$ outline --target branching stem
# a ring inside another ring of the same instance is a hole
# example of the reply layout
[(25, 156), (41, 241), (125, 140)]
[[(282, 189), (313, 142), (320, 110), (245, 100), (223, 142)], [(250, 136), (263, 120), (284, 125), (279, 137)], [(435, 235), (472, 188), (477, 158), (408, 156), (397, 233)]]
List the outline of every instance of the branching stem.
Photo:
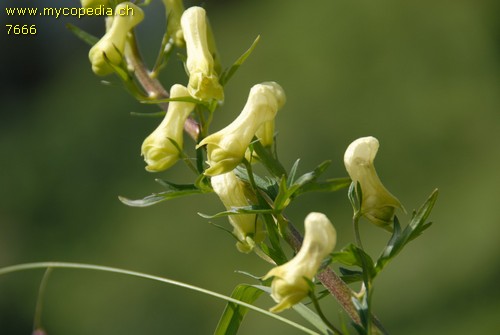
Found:
[[(169, 93), (157, 79), (150, 72), (145, 65), (138, 49), (136, 41), (135, 34), (131, 33), (131, 41), (128, 45), (130, 46), (126, 50), (125, 55), (127, 62), (133, 69), (136, 79), (150, 98), (159, 99), (164, 99), (169, 98)], [(198, 123), (190, 117), (186, 121), (184, 125), (184, 129), (189, 136), (197, 143), (200, 131)], [(161, 102), (157, 104), (162, 110), (167, 111), (168, 107), (168, 102)]]

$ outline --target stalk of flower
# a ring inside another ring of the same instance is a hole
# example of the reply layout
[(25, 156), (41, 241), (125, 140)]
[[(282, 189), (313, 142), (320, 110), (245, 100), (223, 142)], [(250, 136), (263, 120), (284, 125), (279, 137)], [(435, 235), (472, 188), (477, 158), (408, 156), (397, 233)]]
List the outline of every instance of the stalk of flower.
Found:
[(360, 214), (376, 225), (390, 231), (393, 229), (391, 225), (396, 208), (403, 208), (399, 200), (386, 189), (380, 180), (374, 166), (374, 162), (379, 146), (378, 140), (374, 137), (369, 136), (357, 139), (350, 144), (347, 149), (344, 156), (344, 164), (349, 175), (354, 183), (359, 183), (362, 193)]
[[(248, 253), (254, 248), (255, 244), (263, 241), (265, 237), (264, 225), (260, 218), (254, 214), (240, 214), (229, 216), (229, 220), (233, 228), (233, 235), (239, 240), (236, 244), (237, 249), (241, 252)], [(253, 203), (249, 199), (250, 192), (246, 192), (246, 188), (243, 182), (237, 178), (233, 171), (215, 176), (211, 178), (211, 184), (214, 191), (217, 194), (227, 210), (237, 207), (242, 207), (251, 205)]]
[(184, 47), (185, 44), (181, 24), (181, 18), (184, 11), (184, 6), (182, 0), (163, 0), (164, 5), (166, 9), (167, 25), (167, 33), (170, 37), (176, 46), (180, 47)]
[(230, 124), (221, 130), (208, 136), (199, 143), (198, 147), (207, 145), (207, 156), (210, 167), (203, 172), (208, 176), (213, 176), (225, 173), (234, 169), (243, 159), (246, 151), (258, 129), (267, 122), (274, 120), (277, 112), (284, 104), (286, 100), (284, 91), (280, 85), (274, 82), (263, 82), (265, 83), (254, 85), (251, 89), (246, 104), (238, 117)]
[(223, 88), (220, 84), (218, 75), (214, 65), (214, 61), (207, 36), (208, 26), (205, 9), (194, 6), (184, 11), (181, 20), (182, 29), (186, 45), (187, 57), (186, 65), (189, 75), (189, 81), (188, 88), (191, 95), (196, 98), (203, 101), (210, 101), (214, 99), (220, 101), (224, 100), (224, 93)]
[[(141, 149), (145, 162), (147, 163), (146, 170), (150, 172), (159, 172), (167, 169), (176, 163), (180, 156), (183, 145), (183, 132), (184, 124), (186, 120), (195, 107), (195, 103), (179, 101), (170, 101), (167, 112), (164, 118), (160, 124), (144, 141)], [(171, 87), (170, 93), (172, 98), (189, 97), (189, 93), (186, 87), (176, 84)]]
[[(110, 26), (105, 34), (89, 51), (89, 58), (92, 65), (92, 71), (98, 75), (103, 76), (112, 73), (114, 68), (108, 63), (119, 66), (122, 60), (126, 44), (128, 33), (143, 20), (144, 14), (141, 8), (130, 2), (125, 2), (116, 6), (115, 11), (115, 15), (112, 20)], [(128, 15), (123, 15), (125, 13)]]
[(312, 212), (305, 218), (305, 233), (303, 243), (301, 248), (294, 258), (287, 262), (270, 270), (263, 278), (265, 280), (274, 276), (271, 286), (272, 291), (271, 296), (278, 304), (270, 309), (271, 312), (280, 312), (291, 307), (299, 302), (308, 295), (310, 288), (308, 281), (311, 281), (318, 271), (324, 258), (328, 256), (333, 250), (336, 244), (336, 231), (328, 218), (323, 213)]

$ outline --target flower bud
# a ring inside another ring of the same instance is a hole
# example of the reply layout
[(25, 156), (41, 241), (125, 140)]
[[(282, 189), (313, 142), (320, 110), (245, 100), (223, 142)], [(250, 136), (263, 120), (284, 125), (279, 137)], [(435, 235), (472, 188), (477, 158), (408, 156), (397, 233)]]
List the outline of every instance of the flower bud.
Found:
[(354, 183), (359, 183), (361, 188), (362, 197), (361, 202), (361, 215), (365, 216), (371, 222), (388, 230), (392, 230), (390, 225), (393, 219), (394, 213), (396, 208), (402, 208), (399, 200), (390, 193), (383, 185), (378, 176), (373, 163), (379, 147), (379, 143), (377, 139), (371, 136), (357, 139), (349, 145), (344, 156), (344, 161), (347, 172)]
[(181, 18), (181, 24), (187, 51), (187, 57), (186, 66), (189, 73), (189, 80), (188, 89), (191, 95), (196, 98), (203, 101), (209, 101), (213, 99), (221, 101), (224, 97), (223, 87), (220, 85), (218, 75), (214, 67), (214, 60), (209, 45), (207, 37), (208, 26), (205, 9), (196, 6), (185, 10)]
[(172, 39), (175, 45), (179, 47), (184, 47), (185, 44), (181, 25), (180, 21), (184, 10), (183, 0), (163, 0), (164, 5), (166, 9), (167, 29), (167, 33)]
[[(236, 245), (239, 251), (247, 253), (251, 251), (256, 243), (260, 243), (265, 237), (265, 233), (262, 222), (258, 216), (254, 214), (239, 214), (229, 216), (229, 220), (234, 229), (233, 234), (239, 241)], [(215, 176), (211, 178), (212, 187), (228, 211), (235, 207), (242, 207), (252, 205), (248, 199), (244, 183), (237, 178), (233, 171)]]
[(109, 0), (81, 0), (81, 6), (84, 8), (98, 8), (102, 6), (104, 7), (108, 7), (109, 5)]
[[(160, 124), (144, 141), (141, 148), (144, 159), (147, 163), (146, 170), (150, 172), (159, 172), (167, 169), (177, 162), (180, 154), (179, 150), (183, 148), (183, 128), (186, 120), (195, 107), (194, 103), (179, 101), (170, 101), (167, 112), (164, 118)], [(176, 84), (171, 87), (170, 94), (170, 98), (189, 97), (188, 91), (183, 85)], [(171, 140), (175, 141), (179, 148), (174, 145)]]
[(212, 176), (224, 173), (233, 170), (242, 160), (246, 151), (258, 129), (263, 125), (274, 120), (276, 113), (284, 104), (286, 100), (285, 94), (281, 86), (274, 82), (265, 82), (265, 83), (254, 85), (251, 89), (247, 102), (239, 116), (230, 124), (223, 129), (215, 133), (210, 135), (201, 141), (198, 146), (207, 145), (207, 153), (209, 168), (205, 171), (205, 175)]
[(116, 6), (115, 10), (115, 14), (110, 26), (106, 33), (89, 51), (89, 58), (91, 62), (93, 71), (98, 75), (103, 76), (112, 73), (113, 69), (108, 63), (115, 65), (120, 65), (125, 48), (127, 35), (131, 30), (143, 20), (144, 14), (141, 8), (130, 2), (125, 2)]
[(329, 255), (335, 247), (336, 243), (336, 232), (332, 224), (324, 214), (320, 213), (312, 212), (305, 218), (305, 233), (303, 243), (301, 248), (294, 258), (286, 263), (272, 269), (265, 275), (263, 279), (274, 277), (271, 286), (272, 291), (271, 296), (278, 304), (270, 309), (271, 312), (278, 312), (291, 307), (308, 295), (310, 288), (308, 283), (305, 278), (312, 281), (321, 265), (323, 259)]

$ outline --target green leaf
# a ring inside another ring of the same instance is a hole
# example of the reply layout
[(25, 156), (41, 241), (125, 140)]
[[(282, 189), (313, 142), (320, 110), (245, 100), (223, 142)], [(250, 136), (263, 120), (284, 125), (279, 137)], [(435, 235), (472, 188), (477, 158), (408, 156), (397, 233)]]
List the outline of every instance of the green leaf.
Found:
[(281, 211), (288, 205), (289, 201), (289, 193), (285, 175), (281, 177), (279, 189), (279, 190), (274, 202), (274, 207), (276, 211)]
[(294, 182), (300, 160), (301, 159), (297, 159), (291, 169), (289, 174), (287, 186), (291, 186)]
[(174, 190), (170, 190), (163, 192), (158, 193), (154, 193), (141, 199), (137, 199), (135, 200), (131, 199), (121, 196), (118, 197), (121, 202), (129, 206), (134, 207), (147, 207), (164, 201), (189, 195), (207, 193), (199, 188), (193, 188), (195, 189)]
[(235, 304), (240, 305), (272, 318), (297, 329), (307, 334), (317, 335), (318, 333), (290, 320), (248, 303), (196, 286), (183, 282), (176, 281), (171, 279), (134, 271), (91, 264), (58, 262), (39, 262), (35, 263), (31, 263), (19, 264), (0, 268), (0, 276), (15, 272), (34, 269), (59, 268), (87, 270), (99, 271), (124, 275), (160, 282), (186, 289), (219, 299), (231, 302)]
[(278, 194), (275, 199), (274, 206), (277, 211), (282, 211), (290, 203), (291, 199), (297, 195), (304, 186), (314, 182), (328, 167), (332, 161), (324, 161), (319, 165), (312, 171), (304, 174), (294, 181), (299, 161), (298, 159), (293, 166), (290, 173), (289, 177), (284, 176), (281, 178), (279, 190)]
[[(279, 189), (275, 181), (268, 179), (264, 179), (254, 173), (254, 179), (256, 186), (264, 191), (273, 199), (275, 199), (278, 193)], [(247, 169), (239, 166), (234, 170), (233, 170), (238, 178), (250, 184), (250, 182)]]
[(189, 96), (188, 96), (183, 97), (168, 98), (160, 99), (151, 99), (149, 98), (143, 99), (139, 102), (146, 104), (156, 104), (170, 102), (176, 102), (174, 101), (180, 102), (184, 102), (193, 103), (198, 105), (202, 105), (208, 108), (208, 104), (205, 102), (194, 98)]
[(361, 210), (362, 202), (362, 191), (359, 182), (354, 183), (356, 182), (352, 181), (349, 187), (348, 193), (348, 197), (351, 204), (355, 213), (357, 213)]
[(295, 192), (295, 196), (301, 195), (301, 194), (309, 192), (332, 192), (347, 188), (351, 183), (351, 178), (332, 178), (322, 182), (312, 182), (304, 185)]
[(358, 247), (353, 244), (349, 244), (339, 252), (332, 253), (332, 260), (339, 262), (345, 265), (352, 266), (356, 266), (360, 267), (363, 271), (363, 275), (369, 276), (366, 279), (370, 280), (376, 276), (375, 267), (373, 261), (369, 255), (364, 251)]
[[(298, 303), (293, 306), (292, 309), (301, 316), (312, 325), (319, 330), (321, 334), (328, 335), (332, 335), (333, 333), (323, 321), (317, 314), (302, 303)], [(259, 285), (254, 285), (254, 287), (270, 295), (271, 291), (270, 287)]]
[(332, 161), (328, 160), (319, 164), (313, 171), (306, 173), (297, 179), (294, 183), (294, 185), (302, 186), (310, 182), (315, 180), (328, 168)]
[[(248, 311), (248, 308), (241, 305), (236, 304), (232, 302), (228, 302), (222, 314), (216, 329), (213, 335), (232, 335), (237, 334), (239, 328), (244, 317)], [(251, 285), (241, 284), (232, 291), (231, 298), (233, 298), (251, 304), (263, 293), (263, 291)]]
[(96, 37), (73, 25), (68, 23), (67, 25), (66, 23), (66, 28), (70, 30), (73, 34), (84, 42), (90, 45), (91, 46), (95, 45), (99, 40), (100, 39)]
[(436, 189), (431, 194), (426, 201), (413, 216), (410, 222), (402, 232), (397, 216), (394, 219), (394, 231), (392, 236), (376, 263), (376, 271), (380, 272), (387, 263), (393, 258), (411, 241), (423, 233), (423, 231), (430, 227), (432, 223), (426, 221), (434, 206), (438, 195), (438, 190)]
[(231, 67), (225, 70), (224, 71), (221, 76), (219, 81), (222, 86), (225, 86), (229, 80), (250, 55), (252, 53), (260, 39), (260, 34), (254, 41), (248, 50), (247, 50), (235, 61)]
[(147, 117), (160, 118), (165, 116), (167, 112), (163, 111), (159, 111), (161, 112), (146, 112), (148, 113), (142, 112), (130, 112), (131, 117), (132, 116), (141, 117)]
[(222, 217), (233, 215), (252, 214), (257, 214), (272, 213), (272, 209), (262, 207), (254, 205), (249, 205), (251, 206), (233, 207), (229, 210), (217, 213), (218, 214), (210, 215), (201, 213), (197, 213), (202, 217), (208, 219), (212, 219)]
[(360, 271), (352, 270), (341, 267), (339, 267), (339, 271), (342, 273), (341, 279), (348, 284), (360, 281), (364, 280), (363, 279), (363, 275), (362, 271)]
[(258, 156), (262, 163), (265, 167), (272, 175), (278, 179), (278, 180), (287, 175), (285, 168), (281, 164), (271, 153), (269, 149), (265, 148), (259, 141), (254, 138), (253, 148), (255, 152)]
[(263, 217), (265, 221), (266, 227), (268, 234), (268, 238), (271, 243), (272, 247), (268, 247), (268, 255), (273, 259), (275, 263), (279, 265), (283, 264), (287, 262), (287, 258), (281, 246), (280, 241), (280, 236), (277, 225), (272, 215), (264, 214)]
[(164, 180), (158, 178), (154, 180), (168, 191), (180, 191), (193, 190), (197, 190), (199, 189), (196, 185), (192, 184), (177, 184)]

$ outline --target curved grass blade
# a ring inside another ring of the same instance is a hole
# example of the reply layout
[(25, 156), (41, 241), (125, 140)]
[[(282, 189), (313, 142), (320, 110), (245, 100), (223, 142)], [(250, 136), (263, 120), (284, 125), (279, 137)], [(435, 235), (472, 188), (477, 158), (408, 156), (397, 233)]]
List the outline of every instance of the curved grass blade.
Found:
[(195, 291), (240, 305), (280, 321), (302, 331), (307, 334), (316, 335), (321, 335), (316, 332), (285, 318), (253, 305), (224, 295), (216, 292), (182, 282), (177, 281), (170, 279), (139, 272), (104, 266), (90, 264), (61, 262), (38, 262), (36, 263), (29, 263), (21, 264), (0, 268), (0, 276), (11, 273), (16, 272), (36, 269), (55, 268), (90, 270), (121, 274), (161, 282)]

